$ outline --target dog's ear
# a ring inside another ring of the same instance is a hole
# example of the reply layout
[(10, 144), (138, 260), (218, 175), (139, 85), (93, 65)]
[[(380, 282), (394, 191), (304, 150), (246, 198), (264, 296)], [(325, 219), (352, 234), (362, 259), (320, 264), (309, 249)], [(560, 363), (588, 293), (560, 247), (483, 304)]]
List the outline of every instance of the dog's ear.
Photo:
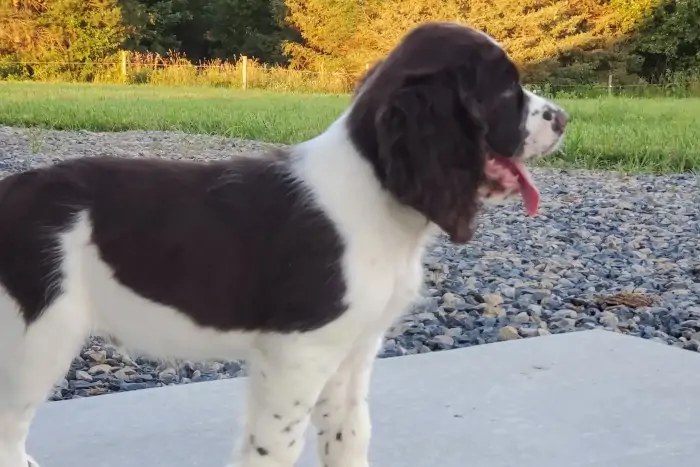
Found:
[(475, 112), (476, 106), (459, 83), (434, 82), (418, 79), (404, 84), (385, 100), (376, 115), (375, 124), (378, 147), (378, 158), (384, 172), (384, 184), (400, 201), (413, 207), (444, 230), (454, 243), (466, 243), (473, 235), (472, 222), (478, 210), (478, 189), (484, 178), (485, 155), (484, 128)]

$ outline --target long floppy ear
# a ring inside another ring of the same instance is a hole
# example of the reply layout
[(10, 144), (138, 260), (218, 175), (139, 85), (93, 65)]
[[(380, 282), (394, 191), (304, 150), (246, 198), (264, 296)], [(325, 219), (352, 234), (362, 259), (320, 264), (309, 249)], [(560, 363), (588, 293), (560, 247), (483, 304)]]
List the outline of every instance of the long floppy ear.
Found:
[(387, 99), (376, 115), (375, 125), (378, 142), (378, 155), (385, 174), (385, 186), (398, 197), (400, 201), (413, 207), (443, 229), (454, 243), (466, 243), (473, 236), (472, 222), (478, 210), (478, 189), (484, 177), (485, 156), (484, 139), (485, 130), (474, 112), (476, 107), (470, 102), (470, 98), (460, 90), (461, 86), (419, 81), (405, 84)]

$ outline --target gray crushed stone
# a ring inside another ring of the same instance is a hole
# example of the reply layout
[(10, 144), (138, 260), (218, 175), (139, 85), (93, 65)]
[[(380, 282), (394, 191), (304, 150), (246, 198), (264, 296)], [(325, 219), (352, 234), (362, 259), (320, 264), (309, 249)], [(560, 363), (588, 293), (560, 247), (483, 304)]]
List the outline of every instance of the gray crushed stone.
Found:
[[(487, 209), (480, 217), (475, 240), (466, 246), (456, 246), (442, 238), (425, 258), (425, 295), (387, 334), (380, 359), (589, 329), (603, 329), (700, 352), (700, 178), (695, 174), (655, 175), (625, 175), (620, 173), (573, 170), (536, 169), (532, 170), (542, 192), (542, 214), (528, 219), (519, 204)], [(73, 132), (0, 127), (0, 176), (71, 157), (105, 155), (208, 160), (262, 151), (274, 145), (221, 137), (157, 131), (134, 131), (118, 133)], [(244, 362), (155, 362), (142, 358), (131, 359), (100, 338), (91, 338), (51, 396), (51, 400), (78, 398), (114, 392), (235, 377), (246, 375)]]

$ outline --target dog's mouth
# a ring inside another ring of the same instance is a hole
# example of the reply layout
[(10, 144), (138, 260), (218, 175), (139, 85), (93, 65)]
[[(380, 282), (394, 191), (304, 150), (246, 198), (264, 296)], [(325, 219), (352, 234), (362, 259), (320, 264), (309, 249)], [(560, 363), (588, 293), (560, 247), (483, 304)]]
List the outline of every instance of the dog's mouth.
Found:
[(538, 189), (535, 184), (529, 171), (522, 160), (518, 158), (509, 158), (498, 154), (490, 153), (485, 166), (486, 183), (480, 188), (480, 195), (485, 198), (500, 197), (505, 198), (513, 196), (520, 193), (523, 199), (525, 209), (528, 215), (532, 216), (536, 214), (539, 206), (540, 194)]

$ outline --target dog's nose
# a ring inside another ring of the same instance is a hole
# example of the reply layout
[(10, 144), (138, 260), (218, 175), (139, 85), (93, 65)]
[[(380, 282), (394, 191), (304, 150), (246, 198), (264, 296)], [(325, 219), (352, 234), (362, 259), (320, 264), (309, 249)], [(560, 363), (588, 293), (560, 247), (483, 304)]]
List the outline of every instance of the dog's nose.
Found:
[(560, 109), (556, 109), (553, 113), (554, 113), (554, 129), (558, 132), (563, 133), (565, 129), (569, 119), (568, 114), (564, 111)]

